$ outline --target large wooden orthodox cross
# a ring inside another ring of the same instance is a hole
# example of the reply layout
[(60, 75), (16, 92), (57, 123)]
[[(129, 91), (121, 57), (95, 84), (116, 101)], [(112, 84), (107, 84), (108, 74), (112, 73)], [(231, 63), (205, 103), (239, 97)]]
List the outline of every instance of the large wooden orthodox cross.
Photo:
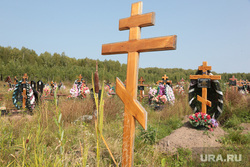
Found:
[(142, 52), (154, 51), (169, 50), (176, 50), (176, 35), (155, 38), (145, 39), (140, 39), (141, 27), (153, 26), (155, 21), (155, 12), (144, 14), (142, 14), (142, 2), (132, 3), (131, 16), (123, 19), (120, 19), (119, 24), (119, 30), (130, 30), (129, 35), (129, 41), (107, 44), (102, 44), (102, 55), (117, 54), (128, 53), (127, 68), (126, 89), (120, 79), (116, 77), (116, 92), (121, 99), (125, 105), (124, 117), (124, 121), (122, 155), (122, 166), (133, 166), (133, 149), (134, 145), (135, 123), (136, 119), (145, 130), (147, 129), (147, 113), (145, 110), (136, 99), (137, 97), (138, 68), (139, 58), (139, 53)]
[[(221, 78), (221, 76), (219, 75), (207, 75), (207, 70), (211, 70), (211, 66), (207, 66), (207, 62), (205, 61), (204, 61), (202, 66), (199, 66), (198, 70), (202, 70), (202, 75), (190, 75), (190, 79), (205, 79), (216, 80), (220, 80)], [(207, 89), (206, 84), (207, 84), (205, 80), (203, 80), (202, 85), (203, 86), (205, 87), (202, 87), (202, 96), (201, 98), (198, 94), (197, 96), (197, 100), (201, 102), (202, 104), (202, 113), (205, 113), (206, 115), (207, 109), (207, 105), (211, 107), (211, 101), (207, 100)]]

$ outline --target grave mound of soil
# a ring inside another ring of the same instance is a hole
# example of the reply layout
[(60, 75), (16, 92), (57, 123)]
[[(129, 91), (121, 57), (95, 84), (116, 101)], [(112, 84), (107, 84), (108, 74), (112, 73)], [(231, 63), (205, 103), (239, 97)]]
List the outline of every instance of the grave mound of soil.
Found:
[(227, 133), (222, 129), (223, 128), (218, 127), (213, 131), (214, 132), (202, 130), (198, 130), (192, 127), (188, 120), (188, 116), (186, 116), (184, 120), (184, 124), (181, 128), (177, 129), (174, 131), (168, 136), (167, 136), (159, 141), (157, 145), (159, 151), (169, 153), (175, 153), (177, 150), (177, 148), (187, 148), (194, 151), (196, 147), (197, 148), (206, 148), (211, 147), (218, 148), (222, 146), (222, 144), (217, 141)]

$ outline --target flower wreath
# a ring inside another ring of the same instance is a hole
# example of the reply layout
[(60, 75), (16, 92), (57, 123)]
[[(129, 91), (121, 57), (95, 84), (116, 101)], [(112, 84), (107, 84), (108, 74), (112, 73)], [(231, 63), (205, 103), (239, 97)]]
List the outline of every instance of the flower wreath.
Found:
[[(13, 93), (12, 100), (13, 98), (13, 103), (17, 109), (21, 109), (22, 107), (22, 99), (23, 101), (22, 92), (22, 81), (19, 81), (16, 85)], [(34, 109), (35, 105), (35, 98), (34, 93), (29, 83), (26, 81), (25, 85), (26, 87), (26, 93), (27, 97), (26, 102), (26, 108), (28, 108), (28, 110), (32, 111)]]
[(175, 96), (173, 91), (171, 87), (167, 84), (165, 86), (165, 94), (167, 98), (167, 101), (171, 104), (173, 105), (175, 101)]
[(68, 98), (73, 97), (81, 97), (79, 96), (83, 95), (81, 96), (85, 98), (89, 93), (90, 95), (90, 91), (88, 87), (84, 85), (86, 84), (82, 83), (82, 81), (80, 82), (77, 81), (79, 80), (75, 80), (75, 81), (72, 88), (70, 90), (70, 94), (72, 95), (68, 96)]
[[(207, 88), (207, 99), (212, 102), (212, 106), (211, 107), (207, 106), (207, 113), (216, 119), (221, 115), (223, 108), (223, 92), (221, 91), (220, 84), (218, 80), (211, 80), (211, 88)], [(197, 99), (197, 95), (202, 96), (202, 88), (198, 88), (197, 80), (194, 80), (192, 78), (189, 86), (188, 99), (190, 107), (192, 108), (194, 113), (200, 112), (201, 108), (201, 104)], [(195, 75), (202, 75), (202, 71), (200, 70), (198, 70)], [(208, 75), (213, 75), (209, 70), (208, 71)]]

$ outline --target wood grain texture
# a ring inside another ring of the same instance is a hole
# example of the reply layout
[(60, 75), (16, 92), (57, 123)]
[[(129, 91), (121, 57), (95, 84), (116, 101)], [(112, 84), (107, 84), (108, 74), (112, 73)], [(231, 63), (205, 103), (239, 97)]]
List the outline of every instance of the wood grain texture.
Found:
[(205, 79), (218, 80), (222, 79), (221, 78), (221, 76), (219, 75), (190, 75), (190, 79), (202, 79), (200, 78)]
[(26, 88), (23, 88), (22, 97), (23, 95), (22, 108), (25, 109), (26, 105), (26, 101), (27, 97), (26, 92)]
[(129, 41), (115, 43), (105, 44), (102, 45), (102, 55), (119, 54), (128, 53), (127, 65), (126, 88), (118, 78), (116, 80), (116, 92), (121, 99), (125, 105), (124, 116), (123, 143), (122, 150), (123, 150), (122, 157), (122, 166), (133, 166), (133, 152), (134, 146), (135, 124), (136, 119), (142, 126), (145, 130), (147, 127), (147, 113), (145, 110), (136, 99), (137, 97), (138, 74), (139, 58), (139, 53), (142, 52), (154, 51), (167, 50), (172, 50), (176, 49), (176, 36), (160, 37), (157, 38), (141, 39), (141, 27), (151, 26), (154, 25), (155, 15), (153, 12), (142, 15), (142, 2), (132, 3), (131, 16), (127, 18), (121, 19), (119, 22), (119, 30), (125, 30), (129, 29)]
[(159, 37), (155, 38), (142, 39), (138, 40), (134, 40), (122, 42), (107, 44), (103, 44), (102, 47), (102, 55), (118, 54), (122, 54), (130, 52), (145, 52), (156, 51), (171, 50), (175, 50), (176, 48), (176, 35), (172, 35), (174, 36)]
[(120, 31), (125, 30), (127, 30), (133, 27), (142, 27), (153, 26), (155, 22), (155, 14), (156, 13), (152, 12), (150, 13), (149, 13), (141, 15), (135, 15), (127, 18), (121, 19), (119, 21), (119, 29)]
[(136, 119), (145, 130), (147, 127), (147, 113), (146, 111), (136, 99), (132, 97), (132, 96), (125, 87), (122, 82), (119, 78), (116, 78), (116, 87), (117, 89), (116, 94), (118, 95), (125, 105), (127, 111), (136, 118)]

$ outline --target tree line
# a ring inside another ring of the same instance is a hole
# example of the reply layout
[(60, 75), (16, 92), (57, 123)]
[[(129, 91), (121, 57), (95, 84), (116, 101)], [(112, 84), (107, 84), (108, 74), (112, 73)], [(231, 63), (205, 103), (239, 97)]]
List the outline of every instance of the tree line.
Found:
[[(73, 81), (81, 74), (84, 80), (91, 84), (92, 73), (95, 72), (96, 60), (91, 59), (87, 58), (81, 59), (71, 58), (67, 56), (64, 52), (60, 54), (56, 53), (50, 54), (52, 53), (46, 52), (42, 53), (39, 55), (33, 50), (23, 47), (21, 49), (9, 47), (4, 47), (0, 46), (0, 73), (3, 77), (3, 79), (10, 75), (12, 79), (15, 75), (20, 80), (25, 72), (29, 75), (29, 80), (34, 80), (36, 81), (41, 80), (45, 82), (56, 81), (56, 82), (63, 81)], [(189, 75), (194, 75), (197, 69), (194, 70), (190, 69), (186, 70), (179, 68), (164, 68), (150, 67), (148, 68), (140, 68), (138, 77), (142, 77), (141, 76), (145, 79), (145, 83), (151, 84), (156, 82), (161, 79), (161, 78), (165, 73), (173, 83), (176, 83), (182, 79), (189, 80)], [(98, 60), (99, 77), (103, 79), (112, 83), (115, 82), (115, 78), (118, 77), (123, 81), (125, 81), (127, 64), (122, 64), (118, 61), (108, 60), (100, 61)], [(222, 79), (221, 82), (227, 82), (234, 75), (238, 79), (245, 79), (250, 80), (250, 73), (218, 73), (214, 72), (212, 74), (221, 75)]]

